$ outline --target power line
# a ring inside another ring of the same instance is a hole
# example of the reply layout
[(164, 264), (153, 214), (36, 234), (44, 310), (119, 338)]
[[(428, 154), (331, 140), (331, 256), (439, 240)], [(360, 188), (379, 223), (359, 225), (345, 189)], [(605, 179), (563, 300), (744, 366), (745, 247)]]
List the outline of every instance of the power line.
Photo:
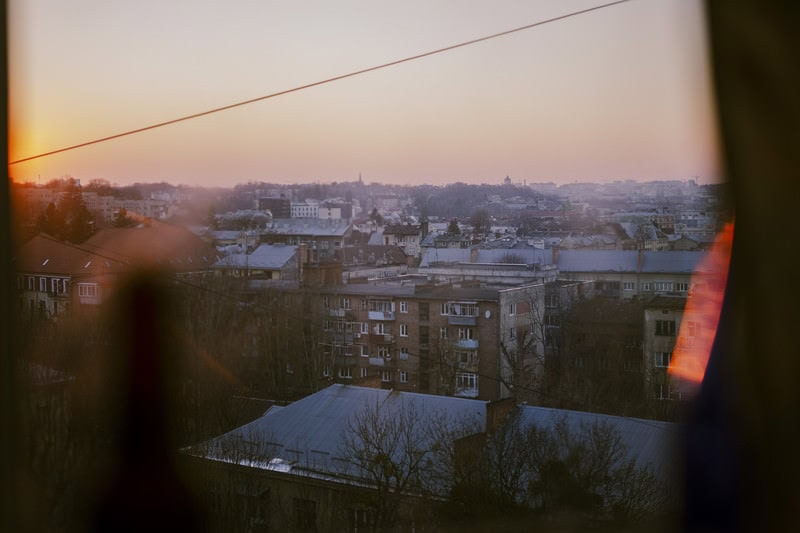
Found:
[(292, 88), (215, 108), (111, 135), (15, 160), (7, 164), (12, 165), (33, 160), (124, 137), (228, 110), (299, 91), (367, 73), (457, 49), (533, 28), (631, 1), (629, 0), (618, 0), (612, 2), (580, 10), (489, 35), (466, 41), (381, 64), (332, 77)]

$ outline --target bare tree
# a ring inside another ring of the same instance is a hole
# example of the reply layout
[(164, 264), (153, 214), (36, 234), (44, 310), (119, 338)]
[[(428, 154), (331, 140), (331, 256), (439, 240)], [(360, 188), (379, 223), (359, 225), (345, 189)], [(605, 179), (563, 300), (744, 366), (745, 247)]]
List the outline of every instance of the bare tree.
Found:
[(360, 482), (368, 485), (371, 489), (365, 493), (363, 504), (370, 509), (371, 528), (378, 531), (390, 529), (400, 520), (403, 509), (424, 506), (424, 497), (442, 497), (450, 491), (454, 474), (455, 452), (454, 440), (476, 430), (477, 420), (458, 420), (439, 412), (424, 412), (408, 401), (396, 404), (388, 408), (377, 402), (368, 404), (352, 417), (343, 435), (342, 457), (351, 467), (348, 473)]
[(667, 508), (666, 483), (658, 477), (651, 466), (639, 464), (635, 455), (624, 443), (619, 432), (608, 423), (570, 425), (566, 418), (557, 419), (547, 426), (525, 425), (516, 411), (499, 430), (487, 436), (483, 447), (475, 462), (459, 472), (454, 500), (477, 519), (490, 519), (498, 515), (516, 513), (542, 517), (546, 520), (558, 520), (565, 515), (585, 525), (603, 522), (621, 524), (638, 523), (654, 517)]

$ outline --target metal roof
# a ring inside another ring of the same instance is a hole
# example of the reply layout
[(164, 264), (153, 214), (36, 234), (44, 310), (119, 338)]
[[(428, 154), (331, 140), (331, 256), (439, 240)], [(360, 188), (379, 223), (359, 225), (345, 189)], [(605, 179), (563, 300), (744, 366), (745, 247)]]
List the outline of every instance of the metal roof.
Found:
[(642, 252), (642, 262), (639, 268), (639, 252), (623, 250), (561, 250), (558, 255), (558, 267), (561, 272), (604, 272), (681, 273), (690, 274), (695, 271), (707, 254), (699, 251), (670, 251)]
[(284, 267), (293, 260), (298, 246), (275, 244), (277, 245), (262, 244), (250, 254), (238, 253), (232, 254), (219, 260), (214, 266), (216, 268), (251, 268), (274, 269), (280, 269)]
[(341, 237), (346, 235), (351, 226), (350, 222), (346, 220), (332, 219), (294, 219), (276, 218), (267, 226), (266, 234), (328, 237)]
[[(524, 264), (550, 264), (552, 260), (552, 253), (550, 249), (544, 250), (531, 247), (524, 248), (494, 248), (488, 249), (478, 248), (475, 263), (505, 263), (512, 256), (520, 258)], [(471, 248), (429, 248), (424, 251), (420, 267), (429, 267), (439, 263), (471, 263)]]
[(679, 435), (680, 426), (675, 423), (559, 409), (528, 406), (521, 406), (520, 411), (520, 423), (523, 428), (535, 425), (541, 428), (550, 428), (560, 421), (564, 421), (572, 434), (577, 434), (581, 429), (597, 423), (606, 424), (617, 431), (628, 452), (628, 458), (634, 457), (640, 466), (651, 465), (657, 473), (667, 476), (674, 467), (673, 455)]
[[(344, 441), (352, 419), (369, 406), (378, 405), (382, 414), (391, 417), (405, 409), (413, 408), (421, 416), (445, 413), (450, 420), (462, 420), (477, 432), (484, 430), (486, 401), (334, 384), (318, 392), (282, 408), (271, 408), (261, 417), (252, 422), (205, 443), (186, 449), (187, 453), (225, 462), (235, 462), (259, 468), (274, 470), (276, 464), (280, 463), (282, 472), (287, 470), (286, 464), (292, 465), (288, 471), (301, 475), (341, 475), (351, 473), (354, 467), (343, 460)], [(235, 445), (238, 452), (233, 456), (228, 452)]]
[(103, 253), (93, 253), (90, 249), (59, 241), (44, 234), (39, 234), (28, 241), (17, 250), (13, 261), (16, 272), (46, 275), (81, 276), (90, 276), (119, 273), (127, 270), (130, 266), (124, 261), (113, 258)]
[[(184, 449), (185, 453), (214, 460), (297, 475), (353, 481), (354, 467), (344, 460), (344, 449), (351, 421), (368, 406), (378, 406), (381, 414), (394, 419), (404, 410), (413, 409), (422, 417), (443, 414), (472, 434), (485, 431), (487, 401), (334, 384), (287, 406), (270, 408), (264, 415), (252, 422), (209, 441)], [(656, 472), (666, 475), (672, 463), (670, 454), (678, 434), (679, 426), (673, 423), (542, 407), (520, 406), (518, 411), (521, 428), (536, 426), (546, 429), (563, 420), (574, 434), (595, 423), (607, 424), (618, 432), (631, 457), (635, 457), (640, 465), (651, 464)], [(428, 438), (420, 433), (419, 439)]]

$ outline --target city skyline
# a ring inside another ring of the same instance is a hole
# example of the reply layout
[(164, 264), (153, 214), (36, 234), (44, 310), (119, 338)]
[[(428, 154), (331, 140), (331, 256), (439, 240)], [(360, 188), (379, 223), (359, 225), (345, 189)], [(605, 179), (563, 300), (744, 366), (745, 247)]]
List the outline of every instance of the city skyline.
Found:
[[(645, 2), (631, 1), (461, 49), (137, 135), (11, 166), (10, 175), (18, 181), (48, 180), (69, 174), (84, 181), (100, 178), (119, 183), (166, 181), (188, 185), (227, 186), (249, 181), (285, 183), (363, 180), (392, 184), (499, 183), (507, 174), (515, 181), (567, 183), (589, 181), (698, 179), (699, 183), (720, 182), (716, 136), (701, 2)], [(506, 2), (498, 6), (416, 2), (381, 6), (355, 1), (331, 5), (246, 2), (221, 8), (206, 2), (112, 6), (90, 1), (62, 5), (15, 1), (9, 4), (11, 160), (290, 88), (594, 6), (601, 2)]]

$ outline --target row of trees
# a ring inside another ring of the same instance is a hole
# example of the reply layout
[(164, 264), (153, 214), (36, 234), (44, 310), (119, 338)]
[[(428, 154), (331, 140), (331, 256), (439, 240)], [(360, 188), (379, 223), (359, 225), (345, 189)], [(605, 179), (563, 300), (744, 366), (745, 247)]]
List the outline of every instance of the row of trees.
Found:
[(368, 481), (372, 490), (361, 496), (360, 503), (369, 509), (370, 531), (388, 531), (397, 526), (405, 509), (417, 507), (414, 516), (425, 517), (427, 527), (476, 530), (504, 528), (526, 530), (546, 528), (568, 523), (574, 527), (602, 524), (630, 525), (643, 523), (661, 516), (670, 507), (668, 485), (649, 464), (638, 464), (635, 452), (625, 445), (619, 432), (608, 423), (570, 424), (565, 417), (554, 419), (551, 425), (525, 424), (521, 409), (514, 409), (503, 424), (488, 433), (478, 432), (479, 420), (457, 420), (445, 413), (425, 413), (408, 404), (399, 410), (388, 411), (377, 405), (368, 405), (353, 417), (343, 437), (341, 455), (359, 477)]

